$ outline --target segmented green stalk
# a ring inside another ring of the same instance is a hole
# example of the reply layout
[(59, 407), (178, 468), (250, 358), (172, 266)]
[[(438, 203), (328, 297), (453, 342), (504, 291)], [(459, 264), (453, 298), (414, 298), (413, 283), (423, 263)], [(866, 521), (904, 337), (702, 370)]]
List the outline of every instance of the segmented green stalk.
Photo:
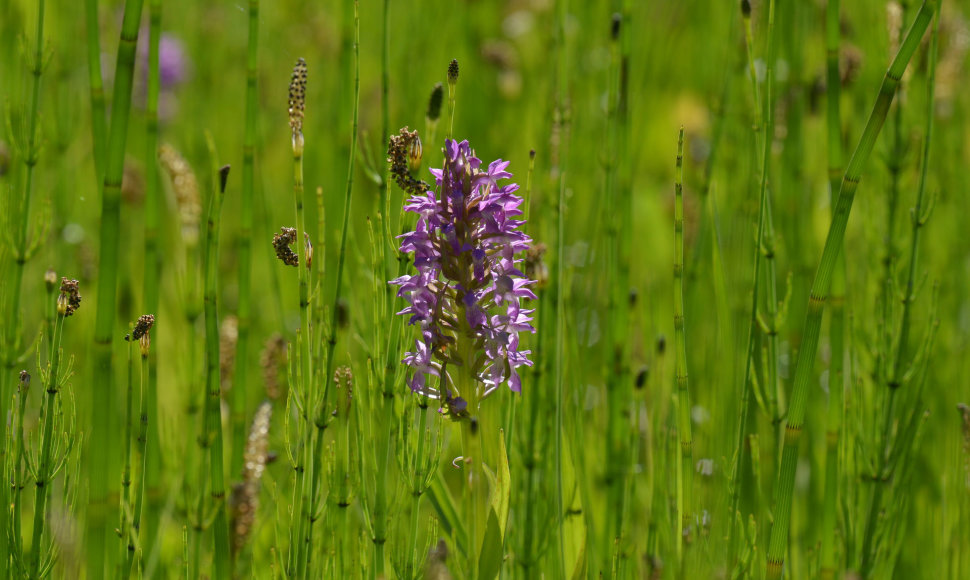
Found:
[(683, 289), (684, 247), (683, 235), (684, 223), (683, 197), (682, 193), (683, 173), (684, 128), (680, 128), (678, 140), (678, 149), (676, 163), (677, 173), (675, 185), (675, 258), (673, 271), (674, 279), (674, 321), (676, 349), (675, 364), (675, 374), (677, 387), (678, 429), (680, 439), (681, 457), (678, 496), (678, 509), (677, 552), (682, 570), (684, 565), (684, 544), (691, 543), (691, 522), (693, 515), (693, 465), (690, 402), (688, 382)]
[[(211, 498), (214, 504), (215, 516), (212, 526), (215, 544), (214, 551), (214, 577), (227, 579), (231, 576), (229, 532), (226, 511), (224, 464), (224, 447), (222, 431), (218, 304), (220, 218), (229, 166), (224, 166), (219, 173), (219, 183), (211, 198), (207, 223), (204, 293), (204, 315), (206, 334), (206, 398), (203, 425), (203, 437), (207, 440), (209, 452), (209, 481)], [(215, 158), (210, 136), (210, 154)]]
[[(323, 376), (325, 385), (314, 415), (313, 449), (316, 455), (311, 480), (311, 506), (316, 507), (320, 476), (324, 464), (325, 450), (323, 443), (323, 436), (330, 419), (330, 410), (327, 405), (332, 381), (326, 379), (333, 376), (335, 346), (337, 341), (338, 311), (346, 252), (349, 217), (351, 207), (357, 145), (360, 82), (359, 65), (359, 19), (358, 2), (355, 0), (354, 7), (355, 38), (354, 43), (354, 94), (351, 145), (348, 155), (348, 173), (345, 190), (340, 242), (332, 307), (330, 312), (331, 318), (328, 330), (326, 356)], [(378, 576), (383, 575), (383, 548), (384, 538), (374, 542), (376, 551), (375, 560), (378, 566), (373, 573)], [(312, 569), (312, 549), (307, 555), (307, 569)], [(312, 521), (310, 524), (307, 535), (312, 534)], [(378, 519), (377, 526), (383, 520)]]
[[(159, 249), (158, 234), (160, 219), (165, 210), (165, 200), (159, 190), (158, 165), (158, 110), (160, 83), (160, 69), (159, 65), (161, 24), (161, 0), (149, 0), (149, 23), (148, 76), (146, 113), (145, 174), (145, 227), (144, 312), (158, 313), (162, 259)], [(142, 400), (147, 400), (148, 431), (145, 436), (152, 447), (141, 476), (140, 484), (152, 491), (153, 496), (161, 493), (161, 455), (158, 436), (157, 351), (149, 351), (150, 361), (143, 361), (143, 369), (147, 368), (147, 382), (143, 385)], [(149, 501), (145, 517), (145, 530), (144, 543), (139, 544), (141, 551), (151, 550), (155, 543), (159, 519), (155, 501)]]
[[(606, 385), (607, 395), (607, 432), (605, 440), (605, 476), (609, 501), (599, 555), (604, 558), (611, 557), (618, 550), (623, 530), (627, 474), (629, 470), (629, 408), (632, 386), (629, 375), (629, 309), (624, 307), (628, 304), (629, 288), (629, 239), (631, 207), (626, 204), (631, 200), (617, 188), (617, 167), (620, 156), (619, 147), (620, 49), (621, 15), (615, 14), (612, 21), (611, 60), (606, 126), (606, 174), (605, 187), (607, 226), (607, 321)], [(600, 561), (599, 568), (608, 578), (612, 567)]]
[(106, 121), (105, 99), (101, 67), (101, 51), (99, 35), (99, 25), (98, 0), (85, 0), (85, 9), (87, 44), (87, 54), (89, 78), (92, 127), (92, 140), (97, 184), (100, 184), (104, 174), (104, 170), (107, 132)]
[(251, 319), (251, 287), (252, 251), (254, 180), (254, 157), (258, 108), (257, 83), (259, 19), (259, 0), (249, 0), (248, 15), (249, 20), (246, 87), (246, 111), (243, 150), (242, 185), (240, 204), (240, 219), (237, 246), (239, 266), (239, 282), (237, 315), (238, 327), (234, 381), (232, 389), (232, 452), (231, 473), (239, 473), (243, 465), (243, 456), (247, 438), (246, 411), (245, 407), (248, 391), (249, 350)]
[[(305, 197), (303, 175), (304, 137), (302, 133), (302, 117), (299, 128), (294, 128), (293, 139), (293, 189), (296, 218), (298, 265), (300, 326), (297, 343), (298, 391), (304, 399), (304, 405), (309, 405), (314, 393), (312, 368), (309, 300), (310, 272), (306, 241), (308, 237), (305, 225), (304, 206)], [(313, 446), (303, 448), (305, 458), (303, 470), (297, 470), (297, 487), (301, 490), (302, 498), (300, 502), (302, 512), (298, 527), (300, 540), (295, 553), (295, 572), (298, 578), (302, 578), (305, 570), (303, 567), (306, 563), (310, 548), (307, 542), (302, 541), (312, 523), (313, 505), (311, 499), (315, 492), (307, 488), (306, 471), (315, 472), (312, 462)], [(306, 72), (305, 64), (301, 58), (294, 72), (294, 82), (297, 82), (298, 69), (303, 66), (304, 84)]]
[(125, 418), (122, 454), (122, 462), (123, 468), (121, 482), (120, 519), (119, 534), (120, 553), (118, 564), (117, 576), (121, 576), (128, 568), (128, 549), (130, 537), (129, 524), (129, 515), (131, 511), (131, 456), (132, 416), (134, 385), (134, 363), (132, 357), (132, 342), (130, 334), (126, 337), (128, 341), (127, 350), (127, 376), (125, 396)]
[(808, 305), (802, 343), (798, 356), (791, 399), (787, 417), (785, 438), (781, 464), (779, 468), (776, 489), (777, 499), (767, 555), (767, 575), (769, 579), (781, 578), (788, 540), (793, 491), (799, 444), (818, 345), (822, 314), (839, 252), (842, 246), (848, 219), (862, 170), (871, 153), (884, 122), (900, 79), (914, 53), (935, 12), (936, 4), (935, 0), (924, 0), (909, 31), (882, 82), (878, 96), (859, 142), (851, 158), (841, 184), (833, 218), (813, 284)]
[(8, 374), (12, 374), (20, 353), (22, 324), (21, 295), (24, 268), (27, 262), (36, 249), (35, 245), (28, 242), (33, 173), (39, 157), (39, 145), (37, 140), (41, 77), (44, 69), (44, 44), (43, 37), (46, 0), (39, 0), (35, 43), (33, 54), (28, 57), (31, 77), (31, 98), (29, 111), (26, 148), (21, 153), (25, 167), (25, 174), (22, 194), (14, 202), (15, 211), (11, 212), (15, 219), (12, 245), (9, 249), (13, 258), (13, 278), (8, 287), (10, 303), (4, 327), (2, 358), (4, 366)]
[(40, 459), (36, 469), (35, 495), (31, 549), (30, 578), (40, 578), (43, 548), (42, 544), (47, 521), (47, 502), (50, 496), (51, 484), (55, 471), (53, 454), (54, 446), (57, 396), (60, 389), (59, 369), (61, 354), (60, 346), (65, 316), (59, 312), (57, 317), (51, 349), (43, 417), (42, 416), (43, 430)]
[(118, 53), (111, 112), (111, 121), (102, 192), (102, 204), (99, 246), (97, 309), (94, 338), (92, 374), (90, 383), (96, 390), (94, 395), (96, 403), (91, 405), (92, 413), (89, 452), (91, 479), (86, 524), (88, 576), (92, 578), (104, 577), (107, 511), (110, 485), (108, 466), (114, 439), (111, 432), (114, 413), (113, 367), (111, 342), (115, 327), (116, 304), (120, 241), (120, 196), (130, 108), (136, 50), (143, 0), (126, 0)]
[(132, 578), (138, 566), (144, 564), (144, 547), (151, 544), (142, 543), (140, 534), (142, 517), (148, 473), (147, 474), (148, 460), (147, 447), (149, 428), (148, 382), (150, 381), (150, 351), (143, 345), (141, 349), (140, 381), (139, 430), (137, 438), (136, 455), (136, 464), (140, 466), (139, 471), (137, 490), (132, 516), (131, 534), (128, 539), (128, 555), (127, 578)]
[[(843, 411), (845, 327), (844, 322), (845, 280), (844, 248), (840, 251), (833, 274), (831, 288), (830, 340), (831, 360), (829, 375), (829, 396), (827, 406), (825, 489), (821, 535), (821, 577), (827, 580), (834, 579), (836, 570), (835, 549), (836, 514), (839, 494), (839, 444)], [(842, 171), (842, 136), (841, 131), (839, 53), (840, 37), (840, 17), (839, 0), (828, 0), (826, 22), (827, 74), (826, 82), (827, 94), (827, 108), (828, 158), (831, 204), (834, 211), (839, 181)]]

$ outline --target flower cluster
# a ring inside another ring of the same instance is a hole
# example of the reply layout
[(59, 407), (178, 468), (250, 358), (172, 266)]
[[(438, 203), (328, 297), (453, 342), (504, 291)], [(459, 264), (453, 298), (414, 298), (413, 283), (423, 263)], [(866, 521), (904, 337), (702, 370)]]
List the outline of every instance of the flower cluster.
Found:
[[(498, 181), (510, 178), (506, 161), (496, 160), (483, 169), (466, 141), (446, 140), (444, 168), (431, 170), (437, 187), (417, 193), (406, 202), (405, 210), (419, 214), (415, 231), (402, 236), (400, 251), (413, 254), (417, 272), (391, 281), (410, 305), (398, 314), (409, 315), (409, 324), (419, 324), (422, 332), (413, 352), (407, 352), (403, 362), (414, 370), (408, 384), (413, 391), (442, 400), (453, 411), (462, 411), (471, 394), (477, 401), (491, 394), (503, 381), (516, 393), (522, 388), (516, 367), (531, 366), (528, 350), (519, 350), (519, 331), (535, 331), (530, 323), (533, 310), (522, 309), (521, 299), (535, 299), (530, 280), (519, 270), (517, 254), (528, 249), (532, 240), (518, 229), (525, 221), (514, 219), (522, 213), (516, 184), (499, 185)], [(457, 373), (472, 377), (476, 393), (462, 393)]]

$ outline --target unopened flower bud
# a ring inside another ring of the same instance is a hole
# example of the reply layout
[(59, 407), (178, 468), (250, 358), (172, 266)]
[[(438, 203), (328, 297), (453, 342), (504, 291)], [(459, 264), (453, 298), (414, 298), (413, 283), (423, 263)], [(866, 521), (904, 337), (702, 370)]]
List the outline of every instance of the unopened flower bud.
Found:
[(412, 173), (415, 173), (419, 171), (421, 166), (423, 150), (421, 141), (419, 136), (415, 135), (415, 137), (411, 142), (408, 149), (408, 154), (409, 168)]
[(56, 288), (57, 280), (57, 276), (55, 271), (51, 268), (45, 272), (44, 279), (48, 292), (52, 292)]
[(59, 315), (65, 317), (70, 316), (79, 308), (81, 301), (81, 296), (79, 293), (78, 281), (66, 278), (62, 278), (60, 290), (60, 294), (57, 301), (57, 311)]
[(31, 377), (27, 370), (21, 370), (19, 375), (20, 379), (19, 390), (21, 394), (26, 394), (29, 389)]
[(441, 83), (436, 83), (434, 86), (430, 96), (427, 113), (428, 120), (435, 121), (439, 118), (443, 99), (443, 88)]
[(455, 86), (457, 82), (459, 73), (459, 68), (457, 59), (453, 59), (449, 64), (447, 71), (447, 76), (448, 82), (451, 87)]
[(293, 70), (289, 91), (288, 109), (289, 121), (292, 133), (292, 147), (295, 155), (302, 155), (304, 141), (303, 140), (302, 130), (305, 108), (305, 94), (307, 78), (307, 66), (303, 58), (299, 58)]

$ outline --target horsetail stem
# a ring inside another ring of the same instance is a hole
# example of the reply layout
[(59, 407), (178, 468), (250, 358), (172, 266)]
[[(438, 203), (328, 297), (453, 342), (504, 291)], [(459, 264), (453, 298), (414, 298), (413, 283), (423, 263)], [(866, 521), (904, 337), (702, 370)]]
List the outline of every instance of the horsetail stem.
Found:
[(675, 194), (675, 258), (673, 271), (674, 283), (674, 322), (676, 347), (675, 366), (675, 375), (677, 387), (678, 429), (680, 440), (680, 461), (678, 483), (678, 508), (677, 551), (682, 571), (686, 566), (684, 555), (684, 545), (692, 543), (691, 526), (693, 515), (693, 441), (691, 427), (691, 412), (688, 382), (683, 283), (684, 271), (684, 235), (683, 180), (684, 128), (679, 132), (676, 164), (677, 172), (674, 190)]
[[(209, 461), (209, 486), (215, 517), (212, 525), (214, 541), (214, 573), (217, 578), (229, 578), (232, 572), (230, 564), (230, 549), (226, 502), (226, 490), (224, 472), (224, 448), (222, 428), (218, 306), (219, 266), (219, 239), (222, 206), (229, 170), (228, 164), (219, 170), (219, 183), (211, 197), (207, 222), (204, 294), (204, 310), (206, 345), (206, 397), (203, 424), (203, 437), (208, 441)], [(209, 137), (210, 154), (215, 162), (215, 150)]]
[(248, 391), (251, 314), (252, 258), (253, 211), (255, 183), (255, 146), (258, 109), (257, 83), (258, 67), (259, 0), (248, 0), (248, 40), (246, 74), (246, 95), (241, 197), (240, 202), (240, 227), (237, 239), (239, 267), (239, 282), (237, 316), (238, 322), (237, 356), (232, 395), (232, 454), (231, 473), (238, 473), (242, 469), (243, 449), (246, 444), (246, 417), (245, 408)]
[[(61, 343), (65, 318), (72, 316), (80, 304), (81, 298), (78, 292), (78, 281), (63, 278), (57, 304), (57, 316), (50, 348), (49, 365), (47, 370), (46, 393), (42, 416), (43, 432), (41, 442), (41, 454), (36, 465), (35, 478), (35, 496), (31, 545), (30, 578), (40, 578), (44, 536), (48, 515), (47, 503), (51, 492), (51, 484), (54, 476), (58, 470), (55, 465), (58, 461), (54, 456), (55, 423), (57, 422), (57, 397), (62, 385), (62, 379), (60, 375)], [(22, 419), (23, 407), (21, 407), (21, 416), (19, 420), (22, 428)], [(26, 397), (26, 388), (22, 394)]]
[[(144, 565), (145, 546), (151, 548), (151, 544), (141, 539), (140, 531), (147, 484), (149, 478), (148, 467), (148, 440), (150, 429), (150, 416), (149, 383), (151, 379), (150, 358), (150, 331), (155, 322), (155, 316), (150, 314), (141, 316), (132, 334), (132, 341), (137, 340), (139, 344), (140, 358), (139, 431), (137, 436), (136, 463), (139, 467), (137, 492), (132, 513), (131, 533), (127, 539), (127, 568), (126, 577), (131, 578), (135, 573), (135, 569), (139, 564)], [(146, 540), (152, 536), (146, 535)]]
[[(839, 443), (842, 429), (845, 346), (845, 268), (844, 247), (837, 258), (831, 286), (830, 342), (831, 350), (831, 362), (829, 376), (829, 394), (827, 404), (827, 417), (825, 475), (825, 500), (823, 508), (821, 535), (821, 578), (828, 580), (834, 578), (836, 573), (835, 546), (836, 510), (839, 498)], [(840, 103), (841, 82), (839, 70), (840, 18), (839, 0), (827, 0), (826, 29), (827, 68), (826, 87), (829, 184), (830, 188), (830, 203), (834, 211), (842, 168), (842, 141)]]
[(109, 458), (113, 445), (111, 426), (114, 416), (112, 341), (115, 325), (120, 243), (120, 196), (134, 73), (134, 66), (143, 0), (126, 0), (118, 52), (112, 103), (110, 130), (107, 145), (103, 179), (98, 271), (97, 312), (95, 326), (91, 385), (96, 385), (98, 404), (92, 405), (92, 429), (89, 448), (91, 476), (86, 525), (88, 576), (92, 578), (104, 577), (107, 507), (109, 495)]
[(914, 53), (936, 10), (936, 1), (924, 0), (899, 50), (884, 78), (868, 121), (848, 165), (842, 180), (833, 218), (812, 287), (807, 311), (802, 344), (798, 354), (790, 404), (787, 418), (783, 454), (777, 477), (777, 500), (767, 554), (767, 577), (774, 580), (781, 577), (787, 548), (794, 482), (799, 442), (804, 419), (807, 398), (817, 352), (822, 313), (838, 255), (844, 239), (846, 226), (862, 170), (871, 153), (886, 117), (900, 79)]
[[(158, 113), (160, 81), (161, 0), (149, 0), (149, 34), (147, 99), (146, 108), (145, 177), (145, 262), (143, 291), (144, 297), (144, 309), (149, 312), (157, 312), (159, 308), (162, 255), (159, 251), (159, 222), (165, 210), (165, 201), (159, 190), (158, 167)], [(161, 457), (158, 433), (158, 401), (157, 350), (149, 352), (150, 361), (143, 360), (142, 370), (148, 372), (142, 387), (142, 400), (147, 399), (147, 431), (144, 437), (148, 440), (152, 452), (147, 454), (141, 478), (144, 489), (148, 489), (152, 498), (160, 493), (161, 473)], [(142, 553), (150, 552), (155, 545), (159, 523), (156, 501), (148, 501), (145, 517), (145, 531), (144, 542), (139, 544)]]
[[(313, 382), (312, 368), (309, 300), (309, 279), (311, 272), (305, 240), (309, 238), (305, 227), (304, 208), (303, 158), (304, 148), (303, 124), (305, 109), (305, 96), (307, 80), (307, 64), (301, 57), (294, 67), (289, 88), (289, 118), (293, 157), (293, 188), (296, 222), (297, 268), (298, 272), (300, 325), (296, 351), (299, 371), (297, 375), (298, 389), (310, 402)], [(304, 461), (304, 470), (297, 472), (297, 484), (302, 490), (301, 504), (303, 512), (298, 526), (299, 534), (295, 552), (291, 551), (291, 571), (302, 578), (305, 550), (309, 549), (303, 539), (310, 522), (312, 510), (311, 496), (314, 492), (306, 487), (305, 473), (307, 468), (313, 473), (313, 464), (309, 461)], [(314, 451), (312, 446), (305, 449), (306, 457), (310, 457)]]

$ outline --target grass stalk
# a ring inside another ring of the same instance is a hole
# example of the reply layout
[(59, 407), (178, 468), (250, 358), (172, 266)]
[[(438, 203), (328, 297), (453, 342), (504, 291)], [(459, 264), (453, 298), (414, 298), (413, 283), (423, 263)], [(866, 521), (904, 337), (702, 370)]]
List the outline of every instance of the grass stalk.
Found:
[(884, 123), (901, 77), (917, 48), (936, 10), (936, 1), (924, 0), (897, 54), (885, 75), (867, 124), (845, 171), (832, 221), (812, 287), (806, 315), (802, 345), (798, 354), (790, 406), (788, 411), (782, 460), (777, 476), (776, 495), (777, 500), (767, 554), (767, 577), (772, 580), (781, 578), (788, 541), (795, 473), (808, 393), (814, 372), (822, 316), (837, 258), (843, 244), (847, 222), (863, 168), (873, 149), (877, 137)]
[(121, 188), (137, 43), (143, 0), (126, 0), (118, 53), (112, 103), (110, 132), (107, 147), (103, 181), (99, 243), (97, 310), (95, 326), (91, 384), (96, 386), (91, 412), (91, 430), (89, 450), (89, 461), (91, 477), (86, 523), (88, 577), (104, 578), (107, 515), (109, 494), (108, 464), (113, 444), (111, 428), (114, 412), (114, 381), (111, 343), (115, 325), (120, 240)]
[[(215, 517), (212, 525), (215, 544), (214, 553), (214, 575), (218, 578), (231, 578), (229, 533), (227, 518), (224, 467), (224, 447), (222, 429), (218, 305), (219, 255), (219, 238), (221, 219), (221, 211), (230, 166), (225, 166), (219, 170), (219, 183), (210, 200), (207, 223), (204, 291), (204, 317), (206, 333), (206, 397), (203, 424), (203, 436), (208, 441), (209, 456), (209, 482)], [(210, 139), (210, 152), (215, 160), (214, 150)]]

